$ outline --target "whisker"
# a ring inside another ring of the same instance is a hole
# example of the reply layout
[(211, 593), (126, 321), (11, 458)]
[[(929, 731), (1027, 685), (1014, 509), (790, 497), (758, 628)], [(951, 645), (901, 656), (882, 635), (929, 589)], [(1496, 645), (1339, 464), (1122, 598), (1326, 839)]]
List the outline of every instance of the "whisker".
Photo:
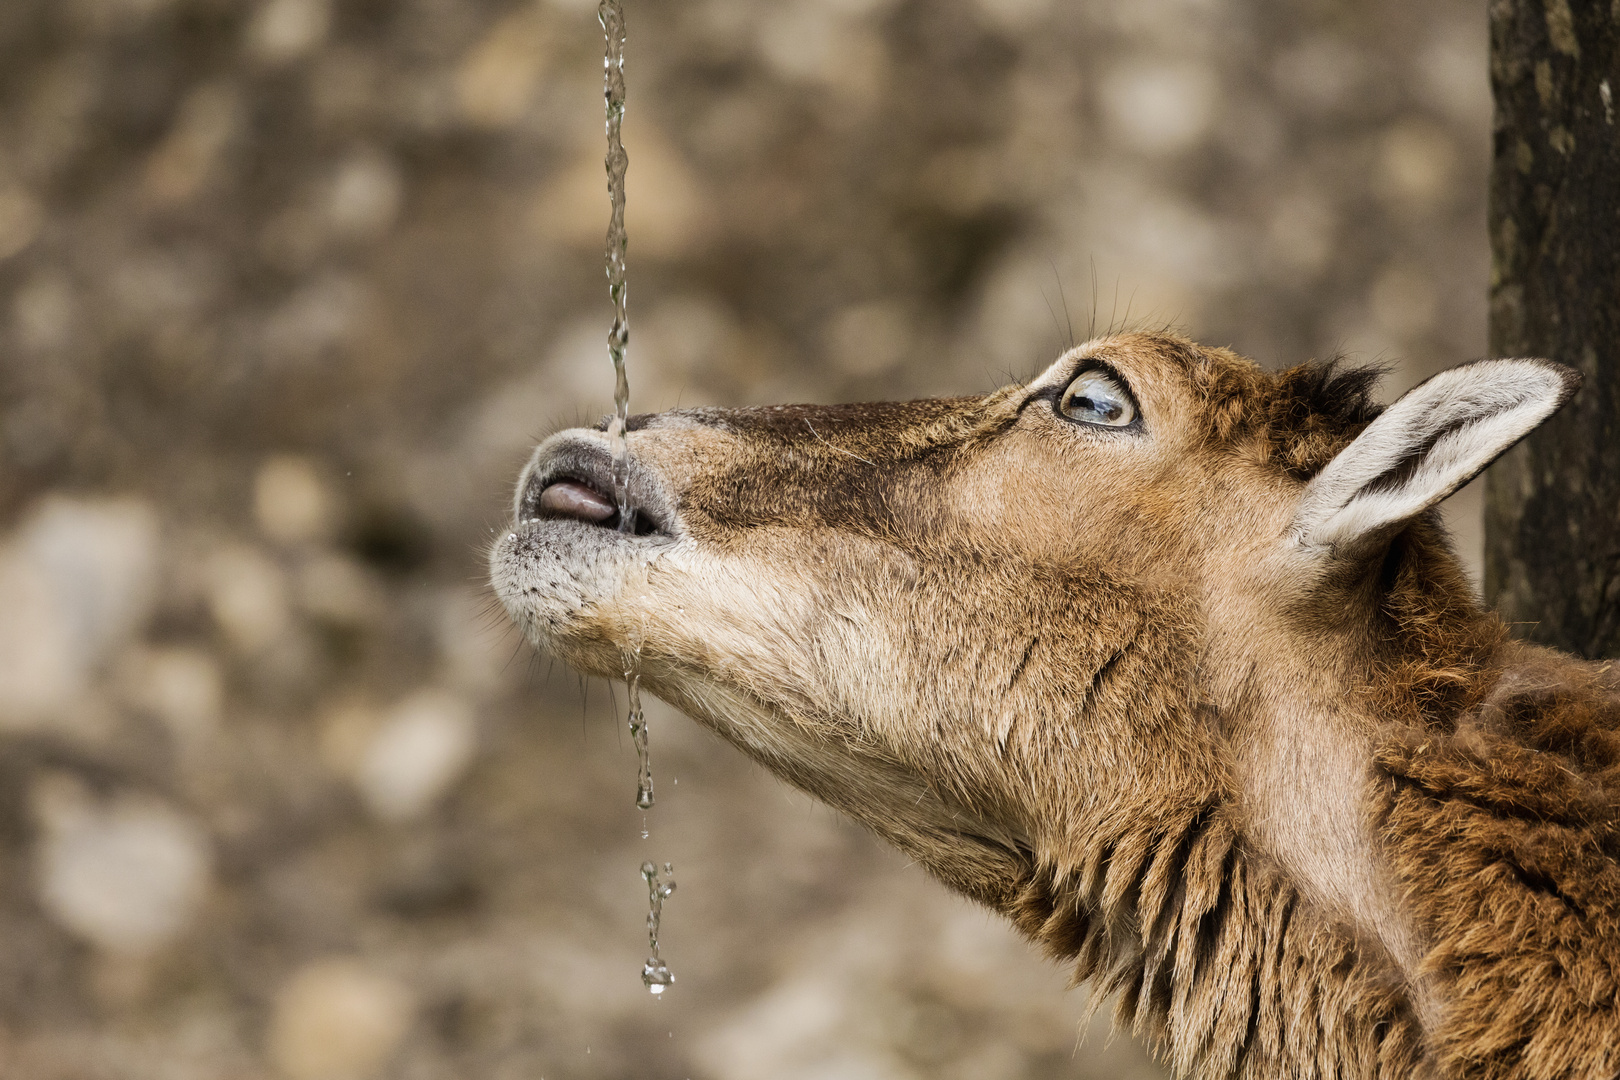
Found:
[(1090, 254), (1088, 258), (1090, 265), (1092, 290), (1091, 305), (1091, 310), (1088, 327), (1088, 339), (1096, 338), (1096, 321), (1099, 304), (1099, 297), (1098, 292), (1099, 288), (1095, 256)]
[(1073, 324), (1066, 298), (1061, 276), (1053, 260), (1049, 257), (1048, 261), (1053, 273), (1059, 293), (1064, 316), (1064, 321), (1067, 331), (1067, 341), (1066, 350), (1075, 348), (1076, 343), (1074, 339)]

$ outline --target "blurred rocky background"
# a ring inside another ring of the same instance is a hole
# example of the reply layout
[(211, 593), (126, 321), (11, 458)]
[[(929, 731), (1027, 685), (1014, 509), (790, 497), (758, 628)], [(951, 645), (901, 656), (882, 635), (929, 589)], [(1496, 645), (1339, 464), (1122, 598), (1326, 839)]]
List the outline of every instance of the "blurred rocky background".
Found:
[[(550, 429), (608, 411), (600, 35), (588, 0), (7, 0), (0, 4), (0, 1075), (26, 1080), (480, 1078), (1121, 1078), (1158, 1076), (1130, 1040), (1078, 1039), (1085, 996), (988, 915), (952, 898), (848, 823), (786, 790), (667, 709), (652, 717), (661, 798), (645, 842), (614, 688), (559, 671), (508, 632), (483, 583), (482, 555), (530, 445)], [(1397, 365), (1387, 392), (1484, 351), (1489, 107), (1484, 10), (1453, 0), (629, 0), (629, 210), (634, 408), (960, 393), (1033, 373), (1093, 326), (1172, 323), (1276, 365), (1336, 352)], [(677, 864), (663, 941), (679, 984), (656, 1001), (639, 985), (646, 894), (636, 868), (648, 856)], [(1468, 493), (1452, 516), (1467, 548), (1478, 545)]]

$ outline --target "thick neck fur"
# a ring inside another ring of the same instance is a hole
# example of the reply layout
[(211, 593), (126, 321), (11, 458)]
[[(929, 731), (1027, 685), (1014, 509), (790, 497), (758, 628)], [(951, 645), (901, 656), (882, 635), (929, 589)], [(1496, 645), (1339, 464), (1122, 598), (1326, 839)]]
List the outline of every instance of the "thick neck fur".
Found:
[[(1213, 745), (1228, 770), (1205, 804), (1172, 813), (1124, 815), (1087, 822), (1090, 840), (1080, 861), (1037, 858), (1004, 907), (1018, 926), (1102, 993), (1117, 993), (1116, 1020), (1153, 1044), (1178, 1074), (1200, 1077), (1464, 1077), (1482, 1080), (1612, 1080), (1620, 1066), (1620, 672), (1504, 641), (1500, 624), (1475, 606), (1440, 537), (1426, 526), (1399, 541), (1375, 581), (1374, 647), (1352, 651), (1352, 672), (1322, 664), (1323, 681), (1268, 695), (1247, 678), (1231, 708), (1251, 710), (1243, 720), (1206, 715), (1223, 737)], [(1343, 759), (1285, 751), (1301, 740), (1337, 743)]]
[(1117, 992), (1116, 1023), (1147, 1039), (1178, 1074), (1199, 1077), (1408, 1077), (1420, 1074), (1421, 1037), (1402, 984), (1382, 957), (1319, 913), (1270, 859), (1250, 853), (1225, 810), (1211, 806), (1151, 830), (1128, 824), (1100, 840), (1078, 873), (1058, 874), (1048, 867), (1036, 868), (1006, 910), (1018, 927), (1058, 958), (1075, 958), (1074, 982), (1094, 979), (1093, 1002)]
[(1117, 993), (1115, 1022), (1147, 1040), (1178, 1075), (1198, 1077), (1406, 1077), (1430, 1075), (1425, 1031), (1440, 1013), (1419, 971), (1426, 946), (1416, 921), (1401, 908), (1399, 883), (1381, 855), (1370, 809), (1375, 727), (1362, 694), (1344, 692), (1350, 675), (1342, 666), (1317, 664), (1260, 677), (1257, 664), (1245, 662), (1227, 687), (1191, 682), (1188, 697), (1159, 728), (1204, 732), (1208, 742), (1180, 746), (1180, 775), (1201, 777), (1198, 794), (1161, 806), (1090, 815), (1067, 835), (1086, 838), (1082, 856), (1041, 857), (1004, 908), (1017, 925), (1055, 957), (1074, 959), (1074, 982), (1093, 981), (1093, 1002)]
[[(1317, 917), (1356, 941), (1361, 951), (1399, 980), (1420, 1027), (1430, 1031), (1442, 1023), (1444, 1007), (1422, 961), (1432, 944), (1403, 899), (1402, 889), (1377, 837), (1370, 810), (1378, 780), (1373, 758), (1381, 729), (1417, 709), (1409, 694), (1373, 694), (1369, 688), (1388, 683), (1392, 669), (1412, 671), (1443, 654), (1443, 663), (1483, 675), (1485, 654), (1464, 657), (1457, 642), (1433, 644), (1390, 617), (1389, 609), (1413, 606), (1404, 595), (1413, 581), (1444, 581), (1456, 587), (1444, 595), (1465, 609), (1463, 624), (1480, 619), (1461, 577), (1444, 573), (1453, 561), (1441, 538), (1422, 525), (1418, 542), (1399, 541), (1388, 566), (1348, 567), (1342, 578), (1300, 595), (1267, 594), (1264, 577), (1275, 569), (1261, 565), (1251, 591), (1213, 605), (1201, 668), (1209, 673), (1201, 689), (1215, 712), (1233, 780), (1226, 806), (1247, 850), (1273, 864)], [(1408, 564), (1433, 564), (1415, 574), (1390, 571)]]

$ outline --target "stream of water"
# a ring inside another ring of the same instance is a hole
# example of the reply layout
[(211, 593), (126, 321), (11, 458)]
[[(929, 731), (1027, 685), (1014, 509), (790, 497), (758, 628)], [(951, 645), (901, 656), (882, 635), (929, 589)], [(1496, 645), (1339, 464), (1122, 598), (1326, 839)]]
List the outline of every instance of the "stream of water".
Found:
[(609, 354), (615, 377), (615, 414), (607, 429), (613, 450), (613, 476), (621, 530), (633, 531), (633, 520), (628, 508), (628, 453), (625, 439), (629, 396), (626, 358), (629, 336), (626, 269), (627, 237), (625, 226), (625, 178), (629, 159), (623, 145), (621, 129), (625, 108), (624, 51), (626, 40), (626, 27), (620, 0), (601, 0), (597, 16), (605, 34), (604, 83), (607, 147), (605, 159), (611, 208), (605, 247), (605, 266), (614, 313), (608, 336)]
[(659, 995), (676, 980), (660, 956), (658, 935), (664, 902), (676, 889), (672, 863), (664, 863), (662, 878), (653, 862), (647, 861), (641, 865), (641, 873), (648, 886), (649, 906), (647, 925), (650, 955), (643, 968), (642, 977), (644, 983), (653, 995)]
[[(627, 653), (627, 666), (625, 675), (628, 697), (628, 723), (638, 760), (638, 776), (636, 804), (643, 812), (651, 809), (655, 802), (651, 769), (647, 722), (642, 709), (640, 697), (640, 669), (639, 648)], [(643, 840), (649, 836), (644, 817)]]
[[(629, 506), (629, 457), (626, 437), (629, 395), (627, 356), (629, 337), (626, 270), (625, 185), (628, 157), (623, 145), (621, 129), (625, 108), (624, 54), (626, 30), (621, 0), (600, 0), (597, 16), (605, 34), (604, 88), (607, 146), (605, 161), (612, 210), (605, 245), (605, 269), (615, 314), (608, 334), (608, 348), (615, 379), (615, 411), (607, 430), (612, 450), (614, 493), (621, 531), (633, 533), (636, 519)], [(640, 644), (625, 653), (625, 677), (628, 700), (628, 724), (638, 761), (636, 804), (644, 813), (655, 805), (647, 721), (640, 700)], [(640, 869), (649, 891), (648, 931), (650, 954), (642, 969), (642, 980), (653, 995), (659, 995), (676, 980), (660, 956), (658, 935), (663, 903), (675, 890), (672, 864), (666, 862), (662, 879), (654, 862), (646, 861)], [(650, 834), (643, 816), (642, 839)]]

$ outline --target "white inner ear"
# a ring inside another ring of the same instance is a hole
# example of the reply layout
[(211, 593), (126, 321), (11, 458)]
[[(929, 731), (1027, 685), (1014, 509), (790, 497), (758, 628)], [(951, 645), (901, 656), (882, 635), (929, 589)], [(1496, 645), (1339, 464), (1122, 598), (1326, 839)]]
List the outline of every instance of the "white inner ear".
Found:
[(1295, 543), (1317, 555), (1351, 555), (1450, 495), (1556, 411), (1578, 386), (1580, 378), (1570, 369), (1542, 360), (1486, 360), (1447, 370), (1412, 389), (1382, 413), (1307, 486), (1289, 533)]

